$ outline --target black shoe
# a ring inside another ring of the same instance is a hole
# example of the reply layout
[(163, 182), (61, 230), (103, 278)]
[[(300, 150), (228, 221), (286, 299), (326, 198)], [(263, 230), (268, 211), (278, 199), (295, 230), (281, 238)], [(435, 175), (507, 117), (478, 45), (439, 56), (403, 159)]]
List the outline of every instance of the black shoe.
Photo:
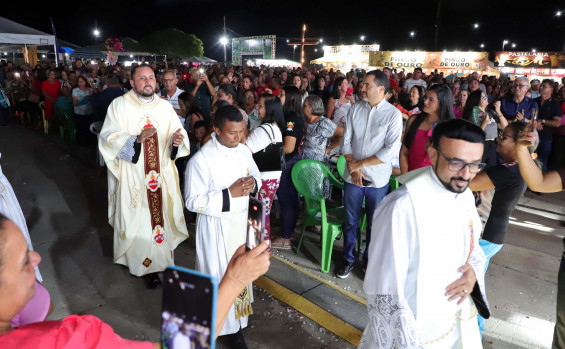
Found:
[(231, 349), (248, 349), (247, 344), (246, 346), (245, 340), (241, 331), (240, 329), (239, 331), (233, 334), (227, 335), (225, 336), (228, 341), (229, 345)]
[(353, 270), (353, 267), (354, 263), (344, 262), (337, 272), (336, 275), (338, 278), (347, 278), (352, 270)]
[(162, 283), (158, 275), (158, 273), (151, 273), (149, 274), (143, 276), (146, 286), (148, 289), (154, 289), (161, 285)]

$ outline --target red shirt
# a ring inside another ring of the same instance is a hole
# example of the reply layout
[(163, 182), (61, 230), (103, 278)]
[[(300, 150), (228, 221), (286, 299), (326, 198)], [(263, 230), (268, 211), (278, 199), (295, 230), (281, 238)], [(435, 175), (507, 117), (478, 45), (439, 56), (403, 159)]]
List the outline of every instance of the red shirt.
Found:
[(91, 349), (107, 349), (130, 348), (153, 349), (153, 344), (149, 342), (141, 342), (124, 339), (117, 335), (110, 326), (94, 316), (90, 315), (81, 316), (75, 315), (71, 315), (60, 321), (49, 321), (36, 323), (17, 328), (4, 335), (0, 336), (0, 348), (43, 349)]
[(397, 81), (391, 78), (389, 78), (389, 82), (390, 86), (394, 88), (397, 94), (399, 93), (399, 86)]

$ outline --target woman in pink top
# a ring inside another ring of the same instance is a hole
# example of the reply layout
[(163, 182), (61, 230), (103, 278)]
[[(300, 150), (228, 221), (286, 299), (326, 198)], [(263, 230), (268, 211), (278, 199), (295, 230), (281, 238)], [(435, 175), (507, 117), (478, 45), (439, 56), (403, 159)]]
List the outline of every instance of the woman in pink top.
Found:
[(469, 94), (468, 90), (459, 90), (457, 97), (457, 100), (455, 104), (453, 104), (453, 111), (456, 118), (461, 118), (463, 115), (463, 111), (465, 107)]
[(423, 167), (431, 165), (427, 152), (427, 148), (426, 144), (433, 131), (434, 126), (439, 122), (455, 118), (452, 106), (453, 96), (450, 88), (444, 84), (434, 85), (428, 89), (424, 98), (424, 102), (423, 113), (413, 116), (408, 120), (399, 159), (401, 174)]
[[(27, 304), (35, 298), (45, 298), (43, 291), (36, 288), (35, 268), (42, 259), (37, 252), (28, 250), (28, 244), (19, 228), (2, 214), (0, 214), (0, 238), (2, 242), (0, 246), (0, 323), (0, 348), (39, 349), (71, 348), (76, 349), (110, 349), (133, 348), (146, 349), (161, 348), (160, 344), (127, 340), (117, 335), (109, 325), (92, 315), (70, 315), (59, 321), (38, 322), (21, 326), (22, 322), (15, 324), (11, 321), (18, 314), (23, 315)], [(270, 254), (267, 250), (268, 243), (264, 242), (247, 253), (243, 244), (235, 253), (218, 288), (216, 316), (217, 328), (216, 336), (219, 333), (236, 297), (240, 294), (244, 287), (268, 270)], [(45, 311), (45, 307), (40, 307), (32, 312)], [(38, 304), (32, 304), (33, 308)]]

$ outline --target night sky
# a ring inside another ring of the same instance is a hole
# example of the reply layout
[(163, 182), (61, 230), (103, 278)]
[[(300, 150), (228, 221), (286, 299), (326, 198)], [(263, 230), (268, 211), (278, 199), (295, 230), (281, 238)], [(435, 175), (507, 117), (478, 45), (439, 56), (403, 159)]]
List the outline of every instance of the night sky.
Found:
[[(195, 33), (204, 43), (204, 56), (223, 61), (223, 50), (218, 41), (222, 34), (222, 15), (226, 16), (229, 37), (277, 34), (277, 58), (292, 58), (293, 48), (286, 45), (286, 40), (300, 37), (302, 23), (308, 26), (307, 37), (324, 38), (324, 45), (375, 43), (381, 44), (381, 50), (400, 50), (409, 49), (434, 50), (434, 27), (436, 11), (435, 1), (328, 1), (324, 0), (282, 1), (164, 0), (146, 1), (120, 0), (116, 1), (42, 1), (35, 5), (25, 5), (26, 10), (22, 10), (22, 1), (7, 1), (2, 4), (1, 16), (45, 32), (51, 33), (49, 16), (53, 17), (59, 38), (84, 47), (94, 42), (92, 33), (96, 22), (104, 38), (111, 36), (140, 38), (154, 30), (172, 26), (189, 33)], [(518, 44), (514, 50), (507, 44), (505, 50), (529, 51), (534, 48), (539, 51), (563, 51), (565, 37), (565, 0), (529, 1), (476, 0), (472, 1), (442, 0), (438, 50), (480, 50), (480, 44), (485, 43), (485, 50), (492, 53), (501, 50), (503, 38)], [(313, 46), (306, 49), (307, 61), (322, 56), (322, 49), (315, 53)], [(558, 9), (564, 11), (564, 15), (558, 18), (554, 15)], [(415, 39), (409, 37), (409, 31), (416, 31)], [(365, 41), (361, 42), (360, 35), (365, 35)], [(478, 29), (473, 28), (474, 23), (480, 24)], [(298, 48), (295, 59), (299, 61)]]

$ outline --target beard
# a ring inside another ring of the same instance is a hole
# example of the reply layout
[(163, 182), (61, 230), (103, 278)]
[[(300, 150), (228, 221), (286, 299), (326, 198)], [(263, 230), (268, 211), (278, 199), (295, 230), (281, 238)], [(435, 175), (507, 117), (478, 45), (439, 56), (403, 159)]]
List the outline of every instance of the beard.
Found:
[(135, 92), (140, 96), (145, 97), (149, 97), (153, 96), (155, 90), (154, 87), (150, 86), (151, 85), (147, 85), (142, 88), (143, 89), (137, 89), (136, 87)]
[[(462, 193), (468, 188), (471, 179), (465, 179), (461, 177), (451, 177), (449, 181), (450, 182), (444, 182), (439, 176), (437, 172), (435, 172), (437, 178), (448, 191), (458, 194)], [(463, 186), (456, 184), (455, 181), (462, 181), (466, 183)], [(435, 167), (437, 170), (438, 166), (437, 161)]]
[[(450, 191), (457, 194), (463, 193), (468, 187), (471, 180), (467, 180), (461, 177), (452, 177), (449, 182), (445, 182), (438, 177), (438, 178), (445, 188)], [(462, 186), (455, 184), (454, 181), (462, 181), (466, 182), (466, 184)]]

